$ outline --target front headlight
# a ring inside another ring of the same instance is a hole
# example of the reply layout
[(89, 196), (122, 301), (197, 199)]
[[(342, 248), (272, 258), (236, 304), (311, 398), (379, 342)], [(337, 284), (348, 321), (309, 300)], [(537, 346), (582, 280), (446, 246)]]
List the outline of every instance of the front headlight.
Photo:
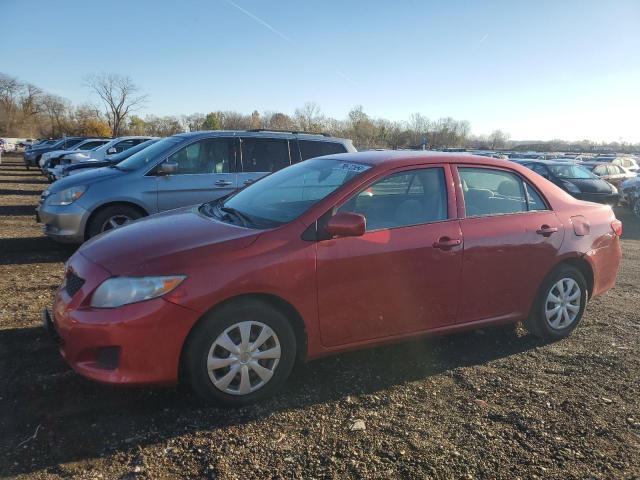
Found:
[(68, 205), (72, 203), (81, 197), (85, 192), (88, 187), (81, 185), (79, 186), (75, 186), (50, 195), (47, 200), (48, 205), (55, 206), (64, 206)]
[(177, 287), (187, 277), (183, 275), (177, 275), (173, 276), (135, 277), (114, 277), (106, 280), (97, 288), (92, 297), (91, 306), (95, 308), (115, 308), (124, 305), (134, 303), (159, 297), (168, 293)]
[(566, 181), (564, 181), (563, 184), (566, 190), (571, 193), (575, 193), (577, 194), (581, 193), (580, 189), (574, 184)]

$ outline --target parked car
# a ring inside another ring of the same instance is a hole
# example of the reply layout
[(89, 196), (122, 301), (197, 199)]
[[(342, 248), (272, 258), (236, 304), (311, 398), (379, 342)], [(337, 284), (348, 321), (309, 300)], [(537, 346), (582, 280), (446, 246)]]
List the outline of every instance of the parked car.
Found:
[(110, 141), (110, 139), (93, 138), (89, 138), (82, 141), (69, 149), (53, 150), (43, 154), (40, 159), (38, 164), (42, 172), (46, 175), (48, 174), (47, 170), (58, 165), (62, 157), (67, 154), (95, 149)]
[(143, 137), (137, 136), (135, 137), (121, 137), (110, 140), (94, 148), (81, 151), (68, 152), (60, 157), (56, 165), (48, 169), (48, 173), (54, 181), (61, 178), (62, 169), (67, 166), (92, 160), (104, 160), (109, 154), (113, 154), (125, 151), (130, 148), (148, 140), (153, 137)]
[(519, 163), (532, 170), (561, 188), (576, 198), (583, 200), (611, 205), (618, 205), (619, 195), (616, 187), (607, 182), (580, 165), (564, 161), (526, 160)]
[(34, 145), (29, 149), (24, 151), (23, 155), (23, 159), (25, 166), (28, 170), (32, 167), (38, 166), (41, 156), (45, 153), (55, 150), (66, 150), (78, 144), (86, 138), (84, 137), (67, 137), (58, 139), (52, 142), (48, 141)]
[(305, 161), (274, 173), (223, 199), (149, 217), (86, 242), (68, 261), (64, 281), (56, 296), (52, 316), (45, 312), (42, 320), (60, 336), (63, 356), (76, 372), (95, 380), (116, 384), (172, 384), (184, 377), (201, 397), (230, 405), (245, 405), (273, 394), (287, 378), (296, 359), (312, 359), (334, 353), (421, 336), (523, 321), (531, 333), (550, 340), (566, 337), (578, 326), (588, 301), (614, 286), (621, 255), (620, 239), (622, 226), (609, 206), (579, 201), (519, 164), (490, 158), (436, 153), (380, 151), (329, 156)]
[(624, 206), (630, 208), (635, 215), (640, 218), (640, 176), (636, 176), (623, 181), (620, 186), (620, 203)]
[(603, 162), (590, 162), (582, 162), (580, 165), (589, 170), (594, 174), (618, 188), (623, 181), (629, 178), (636, 177), (636, 174), (619, 165)]
[(227, 195), (267, 174), (311, 157), (329, 154), (355, 151), (351, 141), (322, 135), (257, 131), (215, 131), (180, 134), (165, 138), (116, 165), (61, 179), (43, 192), (38, 210), (38, 218), (45, 224), (44, 233), (59, 241), (79, 243), (100, 233), (153, 213), (212, 200)]
[(116, 154), (107, 155), (104, 160), (97, 160), (91, 159), (73, 164), (64, 166), (62, 166), (59, 175), (60, 178), (89, 171), (89, 170), (104, 167), (108, 167), (112, 165), (116, 165), (128, 158), (132, 155), (146, 148), (159, 140), (159, 138), (153, 138), (135, 146)]

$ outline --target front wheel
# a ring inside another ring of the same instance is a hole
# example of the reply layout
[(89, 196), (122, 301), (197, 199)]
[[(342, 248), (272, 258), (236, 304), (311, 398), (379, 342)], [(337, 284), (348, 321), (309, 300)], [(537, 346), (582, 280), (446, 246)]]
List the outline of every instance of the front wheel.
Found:
[(569, 265), (562, 265), (550, 274), (543, 283), (534, 304), (533, 310), (524, 325), (530, 333), (547, 340), (555, 340), (567, 337), (578, 325), (583, 315), (588, 298), (587, 285), (583, 275), (580, 271)]
[(105, 208), (97, 213), (91, 220), (88, 226), (87, 233), (87, 238), (91, 238), (101, 233), (118, 228), (144, 216), (140, 210), (127, 205), (114, 205)]
[(296, 360), (296, 339), (288, 319), (279, 311), (260, 301), (248, 300), (241, 304), (230, 305), (205, 316), (190, 335), (186, 345), (183, 360), (183, 367), (192, 389), (206, 402), (235, 407), (247, 405), (271, 396), (280, 388), (290, 374)]

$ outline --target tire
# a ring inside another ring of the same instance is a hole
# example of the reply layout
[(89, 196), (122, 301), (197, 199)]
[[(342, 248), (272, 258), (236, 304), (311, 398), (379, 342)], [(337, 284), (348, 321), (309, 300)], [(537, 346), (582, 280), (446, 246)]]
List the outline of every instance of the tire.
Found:
[[(526, 329), (532, 334), (546, 340), (557, 340), (568, 337), (581, 321), (588, 299), (587, 281), (579, 270), (569, 265), (561, 265), (552, 272), (545, 280), (540, 288), (531, 313), (524, 323)], [(562, 289), (564, 289), (564, 299), (562, 295)], [(546, 312), (550, 312), (549, 319)]]
[[(263, 302), (254, 300), (247, 300), (242, 303), (225, 306), (205, 316), (189, 335), (183, 354), (183, 372), (193, 391), (205, 402), (230, 407), (238, 407), (248, 405), (264, 399), (274, 394), (283, 384), (289, 376), (295, 363), (297, 355), (296, 337), (289, 321), (283, 314)], [(256, 345), (252, 353), (245, 353), (235, 355), (220, 345), (222, 343), (243, 352), (240, 327), (249, 325), (248, 346), (271, 334), (261, 345)], [(257, 358), (252, 355), (263, 355), (270, 358)], [(226, 339), (233, 341), (233, 345), (227, 344)], [(279, 349), (279, 358), (275, 358)]]
[(99, 234), (117, 227), (113, 225), (121, 226), (132, 221), (143, 217), (145, 215), (139, 209), (126, 205), (112, 205), (101, 210), (90, 220), (86, 234), (87, 239), (91, 238)]

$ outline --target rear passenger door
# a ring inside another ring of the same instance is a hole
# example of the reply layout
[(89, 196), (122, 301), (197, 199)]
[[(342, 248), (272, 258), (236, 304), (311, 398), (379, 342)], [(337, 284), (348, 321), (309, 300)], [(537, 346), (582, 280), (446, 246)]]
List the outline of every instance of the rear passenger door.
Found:
[(175, 174), (165, 175), (156, 174), (158, 198), (158, 207), (160, 211), (212, 201), (234, 191), (237, 187), (237, 177), (234, 142), (233, 138), (216, 137), (199, 140), (183, 147), (163, 161), (176, 164), (178, 169)]
[(247, 185), (266, 175), (290, 165), (290, 160), (289, 143), (287, 139), (279, 138), (241, 137), (240, 140), (240, 152), (241, 168), (238, 178), (238, 188), (242, 188)]
[(557, 217), (538, 190), (530, 183), (514, 171), (488, 166), (458, 166), (458, 199), (462, 198), (464, 211), (460, 223), (464, 240), (464, 251), (460, 310), (457, 320), (462, 323), (491, 319), (511, 319), (522, 318), (529, 313), (532, 301), (543, 279), (557, 262), (557, 253), (563, 241), (564, 229)]

